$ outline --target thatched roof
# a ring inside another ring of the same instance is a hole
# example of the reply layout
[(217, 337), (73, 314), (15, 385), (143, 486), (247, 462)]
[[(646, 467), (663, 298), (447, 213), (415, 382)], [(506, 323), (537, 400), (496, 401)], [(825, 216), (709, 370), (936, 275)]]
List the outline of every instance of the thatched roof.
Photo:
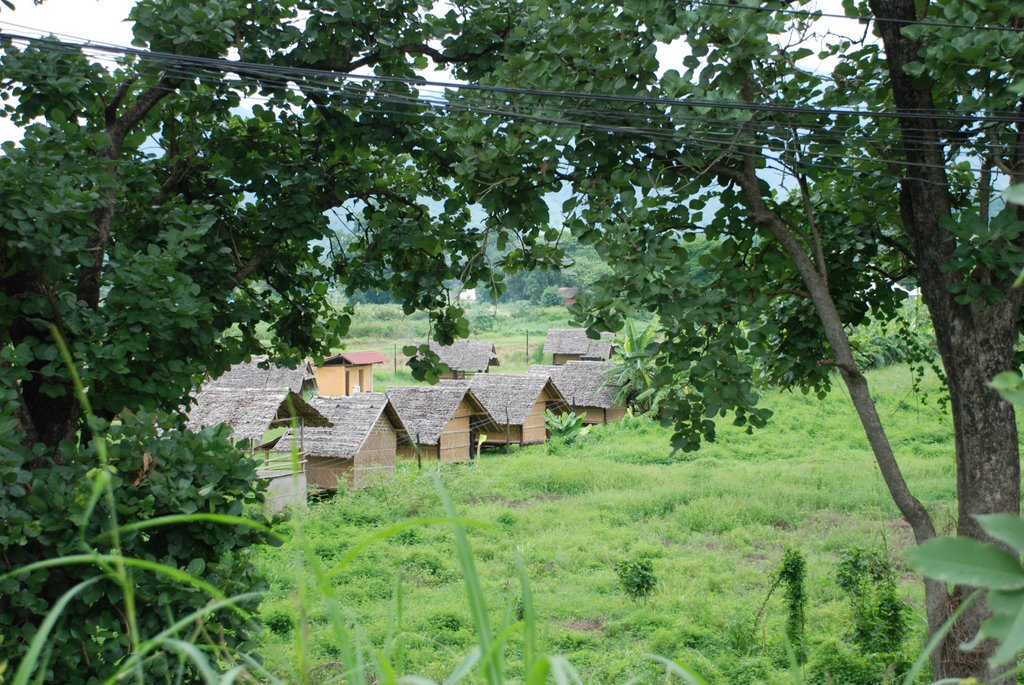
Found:
[(447, 365), (452, 371), (459, 371), (482, 372), (487, 370), (489, 366), (498, 366), (499, 362), (494, 344), (490, 343), (465, 340), (457, 340), (452, 345), (442, 346), (432, 341), (428, 342), (429, 349), (438, 355), (441, 361)]
[(196, 402), (188, 412), (187, 427), (192, 430), (198, 430), (203, 427), (226, 424), (232, 428), (233, 438), (240, 440), (245, 439), (258, 442), (269, 428), (279, 425), (288, 425), (292, 418), (292, 406), (305, 427), (330, 426), (330, 421), (307, 403), (299, 395), (284, 388), (235, 388), (209, 384), (197, 396)]
[(619, 365), (611, 362), (571, 361), (563, 365), (535, 365), (530, 367), (529, 373), (533, 375), (548, 375), (555, 385), (570, 404), (575, 407), (593, 407), (605, 409), (616, 408), (615, 397), (620, 387), (614, 383), (614, 378)]
[[(384, 415), (399, 434), (404, 434), (404, 424), (384, 393), (361, 393), (350, 397), (315, 397), (308, 403), (331, 422), (334, 426), (319, 428), (303, 428), (301, 433), (303, 454), (307, 457), (326, 457), (350, 459), (361, 449), (380, 417)], [(293, 432), (289, 431), (281, 437), (277, 444), (287, 448), (293, 440)]]
[(496, 423), (500, 425), (519, 425), (524, 423), (544, 390), (548, 389), (552, 401), (563, 402), (564, 398), (548, 377), (541, 375), (518, 374), (477, 374), (471, 380), (443, 381), (442, 384), (468, 386), (480, 401)]
[(389, 388), (386, 393), (388, 398), (400, 417), (410, 438), (419, 444), (434, 445), (438, 444), (442, 433), (462, 401), (466, 398), (480, 414), (486, 413), (483, 406), (466, 385), (453, 383), (441, 383), (431, 386), (410, 386)]
[(585, 329), (549, 329), (544, 346), (544, 352), (548, 354), (556, 354), (579, 355), (584, 359), (597, 360), (608, 360), (612, 354), (614, 334), (610, 333), (601, 333), (601, 340), (593, 340), (588, 337)]
[(250, 362), (235, 365), (219, 377), (208, 382), (205, 387), (214, 387), (238, 389), (264, 388), (269, 389), (285, 389), (295, 393), (300, 393), (310, 387), (315, 388), (316, 378), (314, 369), (309, 361), (305, 361), (295, 369), (290, 369), (269, 362), (266, 355), (252, 356)]

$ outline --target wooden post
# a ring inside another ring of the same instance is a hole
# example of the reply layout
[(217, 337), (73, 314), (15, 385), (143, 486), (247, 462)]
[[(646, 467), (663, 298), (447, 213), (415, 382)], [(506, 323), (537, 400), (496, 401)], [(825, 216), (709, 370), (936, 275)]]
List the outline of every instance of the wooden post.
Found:
[(505, 454), (509, 454), (510, 434), (510, 421), (508, 407), (509, 409), (509, 403), (506, 403), (506, 433), (505, 450)]
[(394, 343), (393, 366), (393, 371), (396, 376), (397, 374), (397, 343)]
[(529, 338), (529, 332), (527, 329), (526, 334), (526, 363), (529, 364), (530, 362)]

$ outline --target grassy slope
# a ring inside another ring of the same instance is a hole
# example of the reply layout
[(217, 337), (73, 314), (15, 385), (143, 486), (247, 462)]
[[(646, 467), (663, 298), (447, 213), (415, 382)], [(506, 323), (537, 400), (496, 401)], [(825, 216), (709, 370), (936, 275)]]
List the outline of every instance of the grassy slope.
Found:
[[(551, 651), (567, 655), (588, 682), (620, 682), (640, 673), (650, 683), (656, 671), (642, 656), (651, 651), (689, 663), (713, 682), (781, 682), (786, 661), (782, 637), (783, 608), (778, 596), (768, 604), (766, 629), (754, 632), (752, 622), (786, 546), (797, 546), (808, 556), (809, 586), (808, 634), (811, 640), (843, 634), (849, 625), (847, 604), (830, 576), (839, 552), (851, 544), (885, 545), (894, 553), (911, 541), (889, 498), (844, 390), (838, 388), (825, 401), (788, 393), (771, 393), (763, 401), (776, 412), (770, 427), (752, 435), (723, 425), (718, 442), (693, 455), (670, 456), (669, 431), (640, 418), (596, 430), (581, 449), (532, 447), (509, 455), (487, 454), (477, 467), (454, 465), (440, 471), (462, 514), (494, 525), (470, 534), (495, 621), (516, 594), (514, 553), (524, 557), (534, 588), (544, 638)], [(380, 643), (388, 629), (396, 579), (402, 582), (404, 670), (436, 679), (447, 675), (474, 641), (450, 531), (435, 525), (375, 545), (332, 579), (352, 616), (371, 640)], [(870, 375), (880, 412), (915, 493), (931, 509), (940, 528), (953, 524), (954, 480), (950, 418), (936, 407), (934, 383), (927, 405), (910, 393), (910, 372), (898, 366)], [(409, 516), (441, 513), (429, 480), (406, 463), (392, 483), (313, 505), (300, 521), (308, 538), (327, 565), (373, 531)], [(295, 615), (295, 553), (286, 547), (266, 550), (261, 559), (272, 586), (262, 611), (268, 625), (262, 650), (271, 669), (285, 674), (293, 668), (295, 635), (286, 625)], [(652, 556), (659, 581), (657, 592), (644, 603), (630, 602), (616, 585), (612, 564), (638, 553)], [(313, 602), (309, 656), (323, 682), (329, 682), (337, 656), (321, 606)], [(901, 593), (915, 608), (915, 629), (921, 631), (921, 592), (917, 578), (905, 573)]]

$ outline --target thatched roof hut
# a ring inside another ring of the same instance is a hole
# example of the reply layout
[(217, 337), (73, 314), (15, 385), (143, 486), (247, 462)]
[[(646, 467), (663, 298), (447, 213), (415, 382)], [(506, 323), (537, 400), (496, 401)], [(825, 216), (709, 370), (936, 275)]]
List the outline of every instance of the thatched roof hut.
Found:
[(279, 389), (284, 388), (293, 393), (302, 394), (316, 389), (316, 374), (310, 361), (305, 361), (296, 368), (291, 369), (271, 363), (266, 355), (253, 356), (249, 362), (234, 365), (220, 377), (208, 381), (204, 387), (215, 387), (237, 389), (251, 389), (256, 388)]
[[(345, 479), (349, 487), (360, 487), (394, 472), (398, 442), (406, 437), (405, 428), (397, 412), (384, 393), (361, 393), (352, 397), (319, 397), (311, 399), (309, 404), (331, 422), (333, 426), (320, 428), (305, 428), (301, 431), (302, 449), (306, 462), (306, 474), (309, 483), (325, 489), (335, 489), (340, 479)], [(286, 449), (292, 442), (293, 433), (288, 431), (277, 444)]]
[(330, 425), (330, 421), (310, 405), (298, 394), (285, 387), (268, 387), (244, 388), (226, 387), (213, 383), (203, 388), (189, 412), (186, 424), (189, 429), (195, 430), (224, 423), (231, 427), (234, 439), (259, 443), (266, 432), (271, 428), (290, 425), (293, 417), (299, 419), (304, 427), (325, 427)]
[(508, 444), (513, 443), (522, 445), (542, 443), (548, 440), (544, 416), (546, 410), (564, 411), (567, 407), (565, 398), (546, 375), (478, 374), (470, 380), (446, 381), (442, 385), (465, 386), (471, 389), (500, 429), (498, 433), (488, 435), (486, 444)]
[(610, 362), (571, 361), (563, 365), (535, 365), (530, 367), (529, 373), (535, 375), (548, 376), (566, 399), (574, 412), (584, 414), (584, 424), (604, 423), (621, 419), (625, 414), (625, 406), (616, 404), (615, 400), (620, 388), (615, 382), (615, 375), (620, 365)]
[(602, 333), (600, 340), (593, 340), (588, 337), (585, 329), (549, 329), (544, 346), (544, 352), (553, 356), (553, 364), (558, 365), (575, 360), (581, 360), (604, 361), (610, 359), (614, 347), (613, 342), (614, 335), (610, 333)]
[(436, 459), (443, 461), (460, 461), (472, 459), (477, 431), (486, 431), (492, 424), (484, 407), (469, 388), (463, 385), (438, 384), (433, 386), (394, 387), (387, 390), (387, 396), (404, 424), (410, 440), (399, 447), (399, 456), (410, 458)]
[(487, 372), (490, 366), (500, 366), (495, 347), (492, 343), (463, 340), (456, 340), (452, 345), (442, 346), (432, 341), (428, 342), (429, 349), (438, 355), (441, 361), (449, 367), (450, 373), (447, 377), (455, 379), (464, 378), (467, 372), (472, 373)]

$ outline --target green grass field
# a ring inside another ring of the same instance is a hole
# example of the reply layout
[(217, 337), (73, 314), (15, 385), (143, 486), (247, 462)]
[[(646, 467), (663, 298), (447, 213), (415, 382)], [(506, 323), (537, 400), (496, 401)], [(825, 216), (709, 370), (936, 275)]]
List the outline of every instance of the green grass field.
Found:
[[(793, 393), (769, 393), (762, 402), (776, 413), (769, 427), (751, 435), (723, 424), (718, 441), (693, 454), (671, 454), (669, 431), (642, 417), (595, 429), (580, 446), (534, 447), (508, 453), (488, 453), (475, 465), (448, 465), (439, 471), (461, 514), (486, 524), (469, 535), (495, 624), (519, 596), (515, 556), (524, 558), (532, 585), (546, 649), (568, 657), (586, 683), (665, 682), (662, 669), (644, 656), (654, 652), (688, 664), (712, 683), (789, 683), (782, 598), (771, 598), (760, 626), (753, 624), (785, 549), (796, 546), (808, 557), (808, 603), (806, 627), (812, 662), (803, 670), (813, 682), (815, 658), (847, 648), (842, 641), (851, 628), (849, 603), (833, 578), (839, 554), (851, 545), (884, 547), (893, 558), (911, 542), (910, 532), (891, 502), (844, 389), (838, 386), (824, 401)], [(441, 681), (476, 643), (450, 526), (422, 526), (368, 547), (352, 565), (330, 577), (348, 616), (370, 642), (380, 645), (393, 633), (400, 670)], [(896, 366), (869, 375), (878, 406), (910, 485), (944, 530), (956, 520), (951, 418), (937, 406), (937, 382), (926, 383), (927, 403), (911, 391), (910, 371)], [(302, 643), (313, 682), (342, 682), (339, 654), (322, 601), (316, 596), (293, 547), (263, 549), (259, 559), (271, 586), (261, 610), (265, 626), (260, 645), (269, 669), (300, 683), (295, 646)], [(391, 482), (315, 504), (281, 528), (290, 533), (297, 525), (327, 568), (360, 540), (407, 517), (443, 514), (429, 476), (438, 469), (404, 462)], [(651, 557), (659, 585), (653, 595), (636, 603), (618, 585), (613, 568), (621, 559)], [(920, 651), (924, 626), (920, 579), (901, 566), (900, 594), (914, 609), (908, 653)], [(300, 603), (308, 621), (308, 634), (297, 634)], [(402, 611), (396, 612), (395, 594), (400, 586)], [(508, 650), (522, 649), (514, 636)]]

